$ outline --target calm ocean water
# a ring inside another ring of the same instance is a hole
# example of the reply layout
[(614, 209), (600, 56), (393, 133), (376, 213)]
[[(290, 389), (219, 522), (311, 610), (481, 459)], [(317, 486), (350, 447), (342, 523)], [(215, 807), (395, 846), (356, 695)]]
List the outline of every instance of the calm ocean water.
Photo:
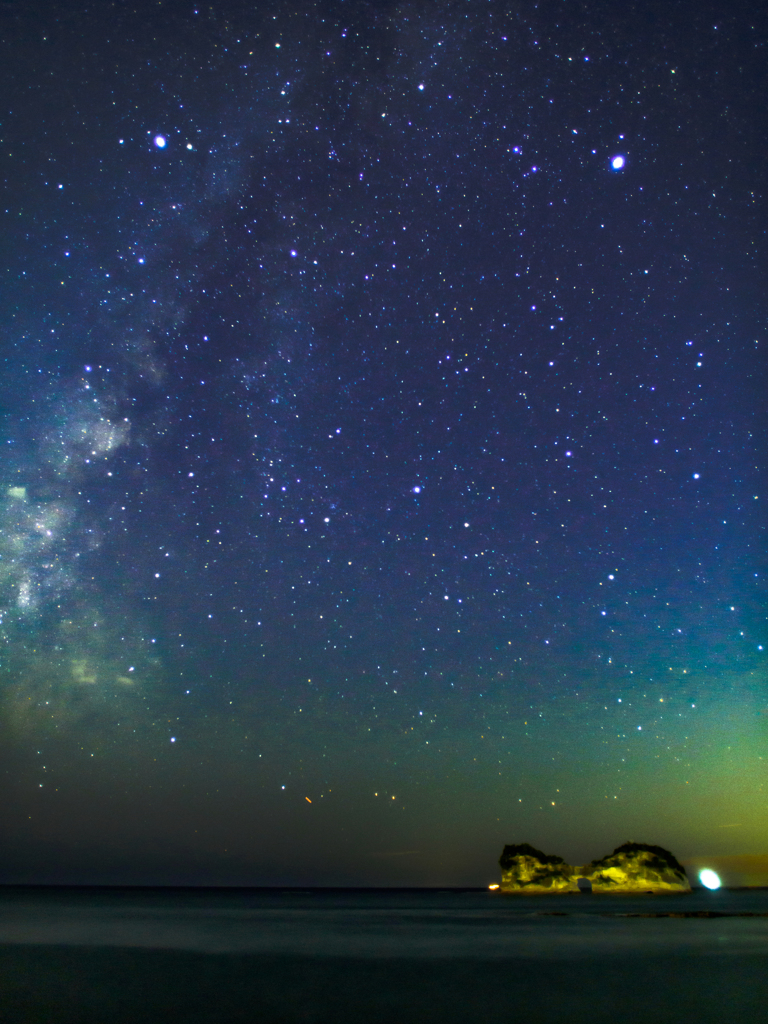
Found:
[(768, 1021), (768, 890), (698, 891), (689, 896), (633, 897), (585, 895), (523, 897), (468, 890), (264, 890), (38, 889), (0, 888), (0, 1021), (148, 1021), (181, 1014), (186, 1021), (334, 1022), (339, 1021), (484, 1021), (499, 1020), (607, 1022), (622, 1013), (624, 1021)]
[(506, 896), (486, 891), (446, 890), (291, 890), (32, 889), (0, 889), (0, 943), (53, 944), (171, 949), (209, 953), (248, 953), (356, 957), (589, 957), (666, 950), (735, 955), (745, 952), (768, 952), (768, 917), (638, 917), (630, 915), (713, 913), (735, 915), (768, 913), (768, 890), (696, 891), (689, 896), (629, 897), (581, 894), (539, 897)]

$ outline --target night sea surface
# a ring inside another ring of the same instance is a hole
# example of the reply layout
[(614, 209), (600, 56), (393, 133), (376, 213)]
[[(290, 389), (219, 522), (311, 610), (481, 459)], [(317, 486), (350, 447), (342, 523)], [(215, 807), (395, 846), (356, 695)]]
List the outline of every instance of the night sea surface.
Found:
[(100, 889), (7, 887), (0, 895), (0, 1021), (147, 1021), (172, 1016), (190, 1021), (489, 1021), (493, 1020), (580, 1021), (690, 1021), (764, 1020), (768, 999), (768, 889), (702, 891), (680, 896), (613, 896), (580, 894), (528, 897), (477, 890), (249, 889)]

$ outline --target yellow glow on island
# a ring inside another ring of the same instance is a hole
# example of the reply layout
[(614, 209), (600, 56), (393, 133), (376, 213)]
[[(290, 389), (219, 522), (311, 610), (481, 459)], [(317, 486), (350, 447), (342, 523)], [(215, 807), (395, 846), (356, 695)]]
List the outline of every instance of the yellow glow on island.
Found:
[(491, 884), (488, 886), (489, 890), (495, 890), (499, 889), (499, 884)]

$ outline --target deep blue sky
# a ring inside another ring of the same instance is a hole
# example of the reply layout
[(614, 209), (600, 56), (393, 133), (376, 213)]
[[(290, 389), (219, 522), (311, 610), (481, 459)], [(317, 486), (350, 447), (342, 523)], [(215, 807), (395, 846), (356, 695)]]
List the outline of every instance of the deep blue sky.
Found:
[(580, 863), (629, 839), (669, 846), (679, 858), (767, 853), (766, 821), (765, 408), (765, 22), (747, 5), (428, 3), (221, 4), (45, 5), (4, 12), (3, 251), (0, 567), (3, 814), (0, 878), (11, 881), (357, 884), (482, 884), (494, 880), (503, 843), (527, 841)]

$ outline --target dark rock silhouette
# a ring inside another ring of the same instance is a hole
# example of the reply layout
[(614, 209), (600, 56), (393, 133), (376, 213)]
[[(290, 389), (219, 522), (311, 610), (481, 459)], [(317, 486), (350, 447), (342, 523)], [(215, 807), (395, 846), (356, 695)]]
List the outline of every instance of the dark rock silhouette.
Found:
[(617, 893), (682, 893), (692, 891), (684, 870), (672, 853), (658, 846), (629, 842), (618, 847), (610, 854), (581, 867), (569, 865), (561, 857), (546, 854), (525, 843), (505, 846), (499, 862), (502, 870), (501, 891), (535, 894), (562, 892), (577, 892), (581, 889), (598, 893), (612, 892)]

